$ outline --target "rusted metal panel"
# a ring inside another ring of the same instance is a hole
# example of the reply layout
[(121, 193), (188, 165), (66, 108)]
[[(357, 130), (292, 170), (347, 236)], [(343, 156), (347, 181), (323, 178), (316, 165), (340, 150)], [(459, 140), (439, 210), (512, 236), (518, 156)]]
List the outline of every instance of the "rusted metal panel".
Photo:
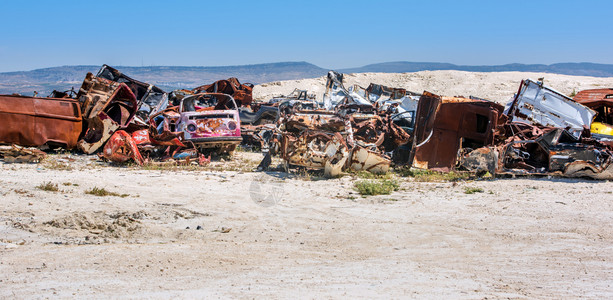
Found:
[[(572, 99), (577, 102), (588, 107), (596, 112), (596, 115), (590, 128), (592, 133), (599, 138), (613, 139), (613, 89), (594, 89), (581, 91)], [(603, 135), (605, 136), (598, 136)]]
[(121, 163), (125, 162), (131, 159), (139, 165), (143, 165), (144, 160), (139, 151), (136, 142), (133, 140), (131, 135), (126, 132), (122, 130), (118, 130), (110, 137), (105, 145), (102, 153), (105, 158), (111, 161)]
[(425, 91), (419, 102), (412, 151), (412, 166), (419, 168), (448, 171), (455, 167), (459, 153), (462, 148), (470, 148), (474, 149), (493, 144), (495, 133), (503, 107), (493, 102), (454, 97), (440, 97)]
[(135, 94), (123, 83), (119, 83), (101, 78), (95, 77), (92, 73), (88, 73), (77, 95), (81, 106), (83, 117), (86, 119), (92, 118), (103, 112), (122, 128), (125, 128), (133, 118), (137, 109), (137, 104)]
[(383, 174), (388, 172), (391, 164), (391, 160), (383, 155), (374, 151), (361, 147), (357, 147), (353, 149), (351, 157), (350, 165), (349, 167), (353, 170), (358, 171), (362, 170), (377, 174)]
[(589, 107), (586, 103), (588, 103), (596, 101), (600, 101), (604, 100), (613, 101), (613, 88), (607, 88), (603, 89), (591, 89), (579, 91), (572, 99), (577, 102), (585, 105)]
[(83, 137), (79, 142), (79, 148), (87, 154), (93, 153), (100, 149), (116, 130), (120, 128), (127, 128), (134, 117), (137, 109), (137, 103), (135, 95), (124, 83), (120, 83), (93, 76), (93, 74), (88, 73), (77, 95), (79, 102), (82, 104), (81, 109), (88, 126)]
[(0, 95), (0, 119), (4, 123), (0, 127), (0, 143), (7, 144), (15, 144), (30, 147), (39, 147), (44, 145), (59, 146), (71, 149), (75, 147), (82, 129), (82, 118), (80, 104), (73, 99), (43, 98), (9, 95)]
[(325, 154), (324, 169), (324, 176), (329, 177), (335, 177), (341, 174), (349, 156), (349, 150), (343, 138), (339, 133), (335, 133), (334, 138), (329, 142), (327, 144), (324, 150)]
[(477, 173), (488, 172), (491, 174), (495, 174), (498, 169), (498, 151), (493, 147), (482, 147), (469, 152), (463, 156), (460, 160), (460, 167), (469, 171), (475, 172)]
[(237, 78), (233, 77), (225, 80), (220, 80), (208, 85), (203, 85), (195, 88), (191, 91), (196, 94), (201, 93), (220, 93), (227, 94), (231, 96), (238, 102), (239, 106), (250, 106), (253, 99), (252, 96), (253, 84), (247, 83), (241, 84)]
[(336, 131), (345, 131), (345, 121), (333, 112), (323, 111), (300, 111), (302, 112), (294, 113), (285, 117), (282, 123), (282, 130), (295, 131), (299, 131), (309, 129), (316, 129)]
[(428, 161), (421, 148), (430, 141), (434, 132), (434, 126), (436, 119), (436, 114), (440, 107), (442, 100), (440, 96), (425, 91), (420, 98), (416, 113), (415, 129), (413, 136), (413, 143), (409, 161), (409, 164), (416, 168), (428, 169)]
[(324, 170), (326, 176), (337, 176), (342, 170), (349, 156), (349, 150), (341, 134), (337, 132), (336, 133), (311, 130), (307, 130), (296, 136), (289, 134), (283, 135), (281, 146), (281, 155), (284, 160), (291, 165), (299, 166)]
[[(290, 165), (324, 170), (324, 175), (328, 177), (334, 177), (349, 169), (356, 171), (364, 170), (375, 173), (384, 173), (389, 170), (391, 161), (383, 152), (387, 140), (392, 144), (401, 140), (404, 136), (394, 134), (403, 131), (395, 126), (388, 118), (383, 118), (375, 114), (356, 113), (342, 116), (338, 113), (317, 110), (313, 111), (303, 111), (287, 115), (282, 118), (280, 127), (281, 135), (280, 155)], [(263, 163), (262, 167), (270, 163)]]
[(169, 102), (168, 98), (168, 94), (158, 87), (154, 85), (136, 80), (124, 74), (116, 69), (104, 64), (98, 72), (96, 77), (126, 84), (134, 94), (137, 100), (137, 114), (143, 121), (147, 121), (148, 117), (161, 111), (167, 108)]
[(100, 112), (98, 115), (87, 120), (88, 127), (85, 132), (83, 137), (78, 142), (78, 146), (80, 150), (87, 154), (93, 154), (105, 144), (108, 139), (112, 136), (114, 132), (120, 128), (119, 124), (115, 122), (104, 112)]

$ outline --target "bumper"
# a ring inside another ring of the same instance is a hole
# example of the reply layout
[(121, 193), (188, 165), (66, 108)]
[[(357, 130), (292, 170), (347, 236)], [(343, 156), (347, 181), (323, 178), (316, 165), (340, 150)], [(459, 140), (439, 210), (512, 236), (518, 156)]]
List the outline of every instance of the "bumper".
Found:
[(206, 148), (214, 148), (221, 147), (229, 145), (238, 145), (242, 142), (243, 138), (241, 137), (227, 136), (225, 137), (210, 137), (206, 138), (186, 139), (185, 142), (191, 142), (199, 147)]

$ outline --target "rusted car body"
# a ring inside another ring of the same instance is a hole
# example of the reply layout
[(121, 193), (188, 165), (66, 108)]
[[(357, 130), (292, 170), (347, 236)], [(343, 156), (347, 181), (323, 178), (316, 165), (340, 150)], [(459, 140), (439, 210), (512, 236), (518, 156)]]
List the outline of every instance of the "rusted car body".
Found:
[(410, 162), (413, 167), (443, 171), (449, 171), (456, 166), (459, 153), (465, 149), (474, 149), (493, 144), (497, 126), (502, 123), (503, 107), (493, 102), (454, 97), (442, 97), (425, 91), (419, 101), (416, 116), (416, 120)]
[(29, 147), (39, 147), (43, 146), (56, 147), (63, 147), (67, 149), (75, 148), (82, 130), (82, 116), (79, 102), (69, 98), (40, 98), (11, 95), (0, 95), (0, 119), (3, 123), (0, 127), (0, 144), (14, 144)]
[(612, 153), (597, 143), (579, 139), (566, 130), (559, 128), (547, 128), (532, 138), (513, 141), (503, 146), (501, 150), (498, 173), (530, 173), (553, 174), (557, 173), (569, 177), (587, 177), (603, 179), (611, 178), (611, 171)]
[(136, 80), (122, 73), (116, 69), (104, 64), (98, 72), (96, 77), (103, 78), (108, 80), (126, 84), (134, 94), (137, 100), (137, 104), (138, 108), (137, 113), (137, 117), (143, 122), (147, 121), (149, 116), (154, 114), (167, 108), (169, 103), (168, 94), (158, 87), (147, 83)]
[(252, 96), (252, 92), (254, 85), (250, 83), (241, 84), (237, 78), (232, 77), (225, 80), (220, 80), (208, 85), (203, 85), (195, 88), (191, 91), (196, 94), (201, 93), (221, 93), (230, 95), (237, 102), (238, 106), (250, 106), (253, 99)]
[[(314, 169), (322, 169), (326, 177), (334, 177), (349, 169), (356, 171), (364, 170), (375, 173), (385, 173), (390, 169), (391, 160), (378, 147), (384, 148), (385, 133), (380, 132), (380, 128), (374, 129), (369, 125), (376, 124), (378, 116), (363, 114), (347, 115), (343, 116), (337, 113), (323, 110), (313, 110), (297, 112), (286, 115), (282, 118), (280, 127), (281, 137), (280, 156), (290, 166), (299, 166)], [(359, 130), (355, 129), (353, 124), (358, 124)], [(355, 122), (360, 119), (360, 123)]]
[(239, 108), (241, 124), (241, 133), (243, 136), (243, 145), (251, 148), (255, 147), (260, 149), (264, 152), (268, 152), (269, 148), (276, 152), (279, 141), (278, 137), (275, 133), (276, 124), (280, 117), (304, 110), (314, 110), (318, 108), (318, 104), (315, 100), (315, 95), (309, 94), (307, 90), (294, 89), (289, 95), (283, 96), (275, 97), (265, 102), (252, 103), (251, 107), (243, 107)]
[(579, 104), (563, 94), (545, 86), (540, 82), (535, 82), (529, 79), (522, 81), (518, 92), (514, 98), (509, 104), (506, 113), (512, 123), (518, 121), (537, 125), (561, 128), (566, 128), (576, 137), (580, 137), (582, 132), (586, 129), (589, 129), (596, 112), (583, 105)]
[(281, 146), (281, 157), (290, 165), (318, 169), (324, 169), (326, 176), (336, 176), (340, 174), (349, 156), (349, 150), (342, 135), (338, 132), (318, 131), (308, 130), (296, 135), (288, 134), (283, 135)]
[(498, 174), (529, 175), (556, 175), (568, 177), (583, 177), (595, 179), (613, 179), (613, 153), (604, 144), (589, 138), (577, 138), (567, 130), (561, 128), (541, 127), (523, 123), (506, 123), (504, 127), (504, 142), (497, 145), (477, 149), (461, 158), (461, 165), (471, 171), (487, 171)]
[(240, 126), (240, 119), (236, 104), (234, 100), (230, 95), (219, 93), (201, 93), (186, 96), (182, 99), (179, 106), (168, 109), (156, 115), (152, 116), (150, 122), (156, 127), (158, 132), (162, 132), (166, 131), (183, 133), (182, 142), (188, 144), (193, 144), (202, 151), (216, 150), (219, 153), (232, 153), (236, 147), (242, 140)]
[[(477, 172), (489, 172), (493, 174), (536, 175), (556, 175), (568, 177), (585, 177), (597, 179), (613, 179), (613, 153), (607, 145), (582, 134), (586, 128), (583, 124), (589, 125), (593, 112), (586, 107), (572, 103), (568, 103), (567, 99), (531, 81), (524, 80), (518, 94), (511, 103), (508, 117), (503, 112), (502, 106), (486, 100), (451, 97), (442, 97), (426, 92), (420, 98), (417, 110), (415, 128), (412, 145), (410, 163), (413, 167), (443, 171), (460, 169)], [(557, 123), (566, 127), (545, 126), (541, 124)], [(508, 121), (514, 117), (522, 121)], [(533, 112), (529, 117), (523, 113)]]
[(98, 151), (117, 129), (126, 128), (135, 116), (137, 109), (137, 104), (136, 97), (126, 84), (95, 77), (92, 73), (88, 73), (77, 95), (81, 107), (83, 118), (86, 120), (87, 126), (82, 138), (78, 143), (78, 147), (85, 153), (90, 154)]
[(359, 108), (360, 111), (375, 112), (391, 116), (392, 121), (409, 133), (413, 132), (415, 112), (420, 95), (400, 88), (393, 88), (371, 83), (367, 89), (354, 85), (346, 89), (343, 84), (343, 75), (334, 71), (329, 71), (327, 79), (326, 90), (323, 96), (323, 107), (328, 110), (334, 110), (339, 111), (343, 114), (354, 114), (356, 110), (351, 110), (347, 113), (345, 108), (350, 107)]

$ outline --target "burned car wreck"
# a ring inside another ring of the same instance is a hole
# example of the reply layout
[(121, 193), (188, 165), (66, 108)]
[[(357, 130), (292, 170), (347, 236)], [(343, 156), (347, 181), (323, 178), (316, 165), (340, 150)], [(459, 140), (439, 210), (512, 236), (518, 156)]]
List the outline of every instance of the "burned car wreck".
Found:
[[(346, 89), (343, 82), (344, 74), (333, 71), (328, 72), (325, 90), (320, 101), (306, 90), (295, 89), (292, 93), (264, 101), (253, 101), (253, 84), (242, 84), (234, 77), (190, 89), (175, 90), (169, 93), (152, 84), (136, 80), (107, 65), (103, 65), (96, 75), (88, 73), (78, 91), (53, 92), (48, 98), (13, 95), (0, 95), (0, 114), (6, 122), (0, 131), (0, 143), (45, 149), (59, 147), (98, 155), (106, 160), (118, 163), (132, 161), (140, 165), (154, 160), (206, 164), (212, 155), (231, 155), (239, 144), (261, 150), (265, 156), (258, 169), (266, 171), (275, 155), (280, 158), (286, 170), (301, 168), (320, 170), (330, 178), (352, 170), (385, 173), (397, 165), (444, 172), (463, 171), (504, 175), (549, 175), (603, 179), (613, 179), (613, 89), (582, 90), (572, 99), (544, 85), (542, 81), (523, 80), (517, 92), (506, 107), (491, 101), (475, 97), (441, 96), (425, 91), (421, 94), (372, 82), (366, 89), (355, 84)], [(10, 161), (36, 161), (45, 157), (43, 153), (14, 146), (3, 155)]]
[[(486, 124), (489, 137), (478, 144), (465, 147), (460, 143), (450, 149), (457, 151), (457, 159), (445, 161), (437, 155), (436, 163), (444, 163), (445, 170), (458, 169), (496, 174), (527, 175), (555, 175), (569, 177), (583, 177), (595, 179), (612, 179), (613, 175), (611, 166), (613, 153), (608, 146), (592, 138), (588, 129), (596, 112), (575, 102), (558, 92), (546, 87), (540, 82), (523, 80), (518, 93), (507, 107), (506, 114), (485, 119), (481, 116), (477, 124)], [(424, 111), (430, 111), (437, 106), (435, 101), (423, 101), (422, 97), (419, 104), (413, 153), (413, 166), (420, 167), (419, 147), (426, 142), (421, 141), (430, 129), (429, 119), (424, 117)], [(492, 111), (500, 112), (500, 107), (492, 106)], [(421, 167), (433, 168), (422, 164)], [(444, 123), (450, 122), (448, 117)], [(463, 129), (471, 128), (463, 125)], [(476, 125), (482, 128), (486, 125)], [(437, 120), (430, 120), (434, 124)]]
[[(288, 168), (293, 166), (323, 170), (326, 177), (338, 176), (345, 171), (368, 171), (374, 173), (386, 173), (390, 169), (392, 152), (401, 145), (408, 143), (410, 136), (393, 122), (387, 114), (379, 114), (370, 102), (357, 94), (345, 89), (342, 82), (342, 75), (335, 72), (329, 72), (324, 101), (322, 105), (307, 97), (307, 91), (294, 91), (297, 97), (278, 101), (280, 117), (274, 132), (267, 141), (270, 145), (265, 149), (276, 149)], [(268, 156), (259, 167), (264, 169), (270, 161)], [(266, 155), (269, 156), (274, 152), (270, 151)]]
[[(47, 98), (6, 95), (0, 96), (0, 113), (7, 122), (0, 132), (0, 143), (18, 145), (28, 147), (77, 149), (87, 154), (97, 154), (107, 160), (120, 163), (131, 161), (142, 164), (151, 159), (181, 161), (197, 158), (198, 163), (207, 163), (204, 154), (231, 154), (241, 141), (240, 120), (236, 102), (232, 96), (221, 93), (201, 93), (174, 91), (175, 99), (179, 99), (179, 105), (168, 108), (169, 94), (151, 84), (136, 80), (107, 65), (103, 65), (96, 75), (88, 73), (77, 93), (70, 91), (63, 92), (55, 91)], [(251, 100), (250, 85), (238, 85), (242, 87), (236, 91), (246, 103)], [(228, 84), (238, 84), (237, 80), (230, 80)], [(224, 89), (215, 83), (214, 89)]]
[[(390, 169), (391, 161), (390, 157), (385, 154), (384, 150), (385, 132), (380, 132), (375, 128), (371, 128), (369, 119), (357, 124), (351, 116), (341, 116), (332, 112), (320, 111), (301, 111), (285, 117), (281, 120), (279, 156), (286, 162), (287, 166), (297, 166), (315, 169), (323, 169), (325, 176), (332, 177), (340, 175), (345, 170), (359, 171), (363, 170), (375, 173), (385, 173)], [(380, 118), (374, 114), (373, 119)], [(400, 142), (407, 142), (405, 139)]]
[[(596, 112), (545, 86), (540, 82), (529, 80), (522, 81), (518, 92), (506, 107), (491, 101), (475, 97), (445, 97), (426, 92), (419, 94), (401, 89), (372, 84), (366, 89), (354, 85), (348, 89), (343, 86), (343, 74), (330, 71), (322, 102), (305, 109), (281, 110), (277, 126), (269, 129), (272, 137), (265, 140), (271, 149), (276, 149), (288, 168), (294, 166), (324, 170), (325, 176), (335, 176), (349, 170), (366, 170), (376, 173), (387, 172), (393, 164), (445, 172), (457, 170), (481, 173), (523, 175), (551, 175), (600, 179), (610, 179), (611, 148), (589, 136), (589, 129)], [(266, 167), (270, 160), (265, 158), (259, 167)]]
[(134, 117), (137, 109), (137, 103), (135, 95), (124, 83), (120, 83), (93, 76), (93, 74), (88, 73), (77, 95), (78, 100), (81, 105), (83, 117), (86, 121), (88, 127), (83, 133), (83, 138), (78, 142), (79, 149), (88, 154), (92, 154), (102, 147), (116, 130), (126, 128), (130, 124)]
[(187, 96), (181, 99), (180, 105), (170, 108), (151, 117), (151, 125), (155, 127), (158, 132), (166, 131), (175, 132), (180, 132), (182, 135), (182, 142), (192, 144), (202, 152), (212, 149), (221, 154), (226, 153), (232, 153), (236, 147), (242, 140), (240, 128), (240, 119), (235, 101), (230, 95), (219, 93), (202, 93)]
[(137, 102), (137, 108), (136, 117), (141, 123), (147, 120), (152, 115), (168, 107), (168, 94), (158, 87), (147, 83), (136, 80), (105, 64), (101, 68), (95, 77), (101, 78), (120, 83), (125, 83), (135, 95)]
[(425, 169), (431, 169), (439, 171), (449, 171), (457, 165), (459, 153), (493, 144), (496, 133), (497, 125), (505, 119), (502, 113), (503, 107), (495, 103), (488, 101), (454, 97), (441, 97), (431, 93), (425, 92), (420, 98), (416, 114), (415, 128), (412, 141), (409, 164), (414, 167)]

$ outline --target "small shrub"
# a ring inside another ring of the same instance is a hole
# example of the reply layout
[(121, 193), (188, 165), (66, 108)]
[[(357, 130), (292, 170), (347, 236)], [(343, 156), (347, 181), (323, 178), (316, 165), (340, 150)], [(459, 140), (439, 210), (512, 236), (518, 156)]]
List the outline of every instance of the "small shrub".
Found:
[(363, 170), (359, 171), (354, 174), (359, 178), (368, 179), (391, 179), (393, 178), (393, 174), (389, 172), (387, 173), (381, 174), (377, 174), (373, 173)]
[(485, 191), (481, 188), (473, 187), (467, 187), (464, 189), (464, 193), (467, 194), (483, 193)]
[(391, 192), (399, 190), (399, 184), (396, 180), (390, 179), (384, 179), (382, 180), (361, 180), (356, 182), (355, 186), (358, 191), (362, 196), (373, 195), (386, 195), (391, 194)]
[(84, 192), (87, 194), (89, 194), (97, 196), (115, 196), (124, 198), (125, 197), (129, 196), (129, 194), (120, 194), (113, 192), (107, 191), (106, 189), (102, 188), (95, 187), (91, 189)]
[(23, 189), (14, 189), (14, 192), (18, 194), (28, 194), (28, 191)]
[(70, 164), (59, 161), (55, 159), (45, 159), (42, 165), (46, 168), (52, 170), (56, 170), (69, 171), (73, 170), (73, 168)]
[(467, 172), (459, 172), (453, 171), (445, 173), (446, 172), (439, 172), (430, 170), (414, 169), (407, 167), (395, 169), (395, 171), (398, 175), (404, 177), (412, 177), (415, 181), (422, 182), (450, 181), (468, 180), (473, 178), (477, 175)]
[(37, 186), (36, 187), (36, 188), (44, 191), (50, 191), (55, 192), (59, 191), (58, 185), (54, 183), (50, 182), (45, 182)]

